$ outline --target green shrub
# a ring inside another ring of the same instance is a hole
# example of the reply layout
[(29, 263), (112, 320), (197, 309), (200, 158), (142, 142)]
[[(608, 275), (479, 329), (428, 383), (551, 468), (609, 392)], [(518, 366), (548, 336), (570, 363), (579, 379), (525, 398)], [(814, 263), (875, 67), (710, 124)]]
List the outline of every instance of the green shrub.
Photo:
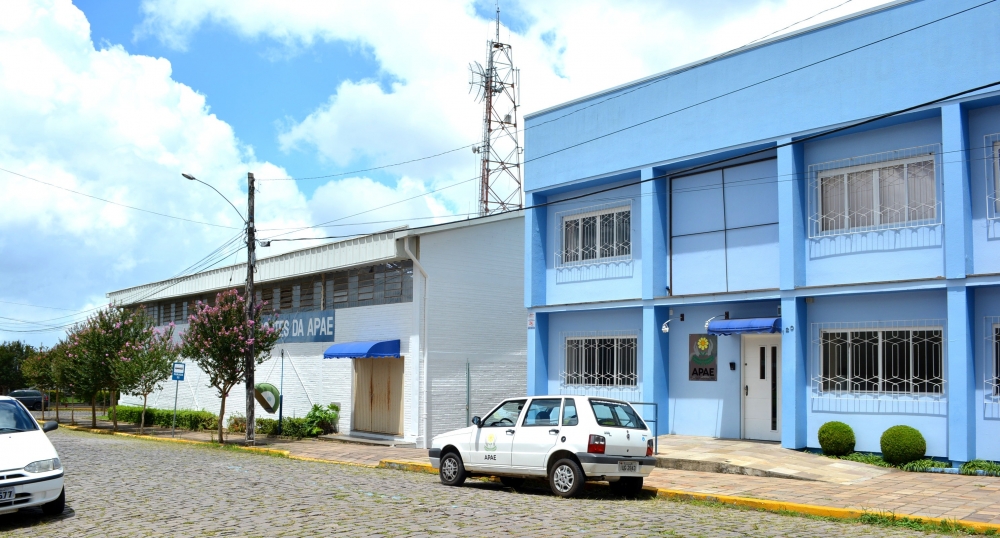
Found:
[(912, 461), (901, 466), (901, 470), (912, 472), (922, 472), (932, 468), (950, 468), (950, 464), (930, 459), (921, 459)]
[[(206, 411), (178, 410), (176, 427), (181, 429), (196, 430), (209, 430), (217, 428), (217, 415)], [(147, 408), (145, 422), (147, 426), (171, 427), (174, 416), (173, 409), (163, 409)], [(134, 406), (118, 406), (117, 411), (118, 421), (128, 423), (139, 424), (142, 411), (142, 407)]]
[(325, 407), (314, 404), (311, 409), (305, 417), (307, 432), (309, 436), (316, 436), (335, 432), (339, 416), (340, 407), (336, 404), (332, 403)]
[(923, 458), (926, 451), (926, 444), (925, 440), (918, 430), (908, 426), (898, 425), (887, 429), (881, 437), (880, 444), (884, 460), (894, 465), (900, 466)]
[(852, 428), (843, 422), (833, 421), (823, 424), (820, 428), (818, 434), (819, 442), (824, 454), (835, 456), (844, 456), (853, 452), (855, 447), (855, 436)]
[(880, 456), (873, 454), (856, 452), (840, 457), (839, 459), (858, 462), (881, 467), (892, 467), (892, 465), (888, 463)]
[(985, 472), (985, 474), (992, 476), (1000, 476), (1000, 463), (976, 459), (962, 464), (959, 473), (967, 475), (974, 475), (979, 474), (975, 471), (981, 470)]
[(246, 417), (242, 415), (231, 415), (227, 421), (227, 431), (231, 433), (245, 433), (246, 429)]

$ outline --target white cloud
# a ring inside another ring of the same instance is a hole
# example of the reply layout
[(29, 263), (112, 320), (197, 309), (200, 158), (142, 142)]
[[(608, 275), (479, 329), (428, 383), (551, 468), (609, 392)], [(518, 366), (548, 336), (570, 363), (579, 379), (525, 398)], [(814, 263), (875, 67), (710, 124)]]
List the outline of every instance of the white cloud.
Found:
[[(241, 143), (230, 126), (209, 112), (203, 96), (173, 79), (168, 60), (132, 55), (119, 46), (95, 49), (86, 17), (67, 0), (6, 2), (0, 24), (0, 130), (0, 167), (89, 195), (172, 215), (239, 228), (243, 221), (212, 189), (179, 177), (182, 170), (209, 182), (245, 213), (245, 173), (252, 169), (257, 177), (285, 177), (288, 173), (274, 164), (257, 161), (252, 149)], [(4, 193), (4, 209), (0, 214), (0, 256), (5, 260), (0, 275), (5, 284), (0, 300), (73, 308), (104, 304), (104, 292), (171, 277), (239, 232), (235, 229), (215, 228), (160, 217), (101, 202), (0, 171), (0, 192)], [(362, 180), (342, 180), (328, 187), (347, 187), (348, 198), (337, 200), (323, 191), (309, 201), (294, 182), (262, 182), (256, 204), (259, 229), (304, 227), (331, 213), (329, 208), (357, 208), (360, 195), (395, 200), (425, 188), (407, 179), (397, 186), (373, 189)], [(2, 317), (43, 321), (66, 314), (3, 304)], [(60, 333), (42, 335), (4, 330), (27, 328), (6, 320), (0, 324), (0, 338), (40, 338), (51, 343)], [(444, 213), (439, 205), (400, 204), (391, 215), (398, 220), (414, 213)], [(301, 243), (280, 243), (261, 253), (267, 255), (306, 246)], [(324, 230), (309, 230), (297, 235), (320, 236)]]

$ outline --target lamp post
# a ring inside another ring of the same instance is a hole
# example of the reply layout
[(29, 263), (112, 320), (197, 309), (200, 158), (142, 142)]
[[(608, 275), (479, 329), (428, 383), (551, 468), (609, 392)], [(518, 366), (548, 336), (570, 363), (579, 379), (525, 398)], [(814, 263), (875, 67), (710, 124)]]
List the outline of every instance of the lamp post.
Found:
[(211, 188), (230, 204), (244, 222), (246, 226), (246, 243), (248, 251), (246, 289), (246, 315), (249, 344), (245, 358), (244, 373), (244, 378), (246, 389), (246, 431), (245, 444), (252, 447), (255, 443), (255, 427), (254, 366), (255, 360), (254, 325), (250, 323), (253, 319), (255, 298), (253, 286), (253, 278), (255, 262), (255, 249), (256, 245), (254, 219), (254, 173), (247, 173), (248, 185), (248, 217), (244, 218), (234, 204), (213, 186), (187, 173), (181, 175), (190, 181), (197, 181)]

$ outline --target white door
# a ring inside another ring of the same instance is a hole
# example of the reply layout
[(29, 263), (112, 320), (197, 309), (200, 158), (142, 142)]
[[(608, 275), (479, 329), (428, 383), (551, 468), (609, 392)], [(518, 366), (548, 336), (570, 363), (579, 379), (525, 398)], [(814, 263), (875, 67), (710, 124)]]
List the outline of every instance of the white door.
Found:
[(743, 358), (743, 403), (742, 407), (743, 417), (743, 437), (747, 439), (780, 441), (781, 415), (781, 335), (745, 335), (742, 342)]
[(544, 471), (546, 456), (559, 439), (560, 431), (559, 423), (561, 398), (535, 398), (531, 402), (521, 424), (517, 427), (511, 457), (512, 467), (520, 469)]
[(470, 461), (464, 462), (466, 467), (476, 470), (488, 470), (492, 469), (509, 470), (511, 463), (511, 451), (515, 436), (515, 428), (526, 400), (508, 400), (482, 420), (482, 427), (476, 428), (473, 432), (470, 449), (471, 456)]

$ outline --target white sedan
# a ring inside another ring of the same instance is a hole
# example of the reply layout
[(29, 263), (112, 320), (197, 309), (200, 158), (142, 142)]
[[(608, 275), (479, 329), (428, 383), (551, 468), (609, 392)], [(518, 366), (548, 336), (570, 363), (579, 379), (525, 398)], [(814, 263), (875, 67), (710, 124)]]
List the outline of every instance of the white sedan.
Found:
[(63, 471), (58, 454), (45, 433), (59, 427), (53, 420), (41, 427), (22, 404), (13, 398), (0, 396), (0, 515), (24, 508), (39, 506), (46, 515), (57, 515), (63, 512), (65, 505), (65, 495), (63, 487)]
[(498, 476), (505, 485), (516, 487), (525, 477), (546, 477), (554, 493), (565, 498), (580, 492), (585, 481), (608, 481), (613, 489), (630, 496), (642, 490), (643, 478), (649, 475), (656, 463), (653, 453), (653, 438), (647, 426), (628, 402), (604, 398), (583, 396), (536, 396), (507, 399), (497, 406), (483, 419), (474, 416), (472, 426), (435, 436), (429, 451), (431, 464), (438, 469), (442, 484), (460, 486), (468, 476)]

